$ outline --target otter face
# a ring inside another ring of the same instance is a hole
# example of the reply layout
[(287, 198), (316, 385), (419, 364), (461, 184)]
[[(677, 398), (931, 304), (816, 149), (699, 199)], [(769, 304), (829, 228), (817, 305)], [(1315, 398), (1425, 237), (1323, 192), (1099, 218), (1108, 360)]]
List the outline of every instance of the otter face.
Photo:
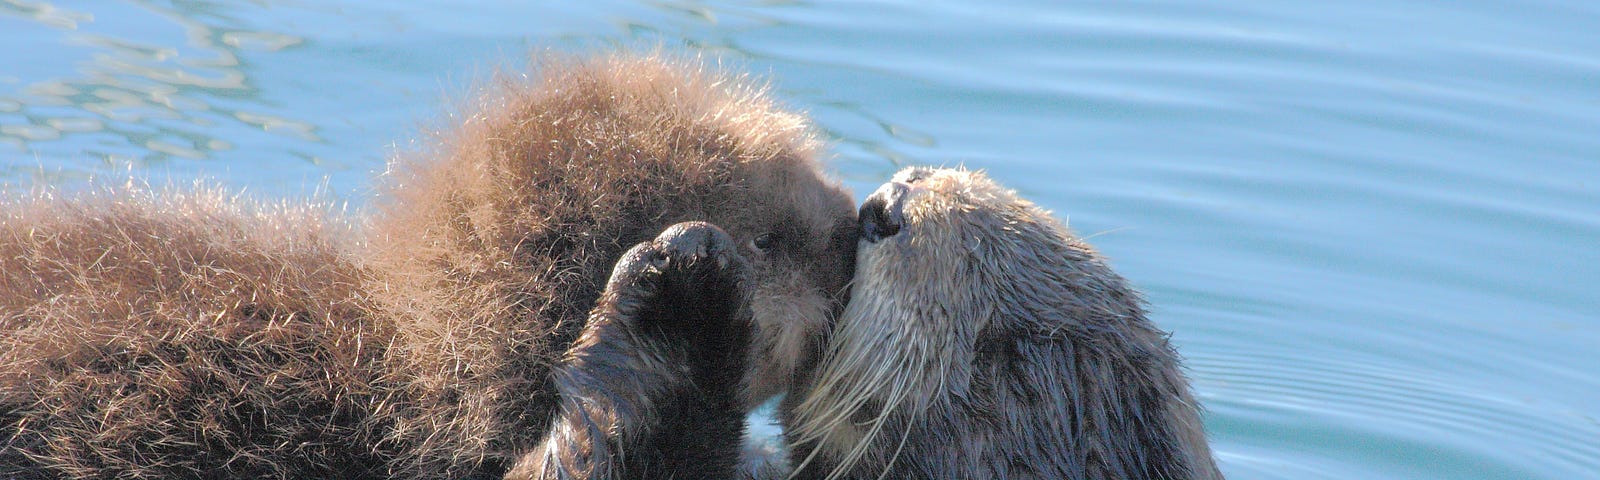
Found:
[(751, 370), (747, 378), (744, 401), (751, 407), (791, 388), (807, 360), (815, 361), (834, 320), (842, 311), (854, 265), (857, 231), (855, 212), (849, 193), (818, 175), (813, 167), (798, 164), (773, 168), (772, 164), (745, 172), (737, 183), (743, 195), (724, 212), (710, 212), (709, 221), (722, 226), (730, 233), (753, 268), (753, 288), (750, 305), (754, 322)]
[[(1060, 262), (1060, 246), (1074, 242), (1048, 214), (976, 172), (912, 167), (899, 173), (865, 200), (858, 216), (860, 235), (851, 299), (840, 318), (813, 381), (794, 408), (790, 443), (816, 445), (811, 457), (819, 454), (843, 473), (856, 464), (882, 463), (910, 430), (905, 427), (934, 406), (968, 396), (979, 339), (998, 318), (1013, 318), (1018, 286), (1013, 270), (1030, 270), (1041, 262)], [(876, 438), (884, 430), (901, 433), (893, 438)]]
[(903, 171), (867, 199), (859, 213), (861, 237), (849, 304), (839, 319), (810, 384), (800, 387), (784, 420), (799, 477), (922, 476), (940, 478), (1221, 478), (1211, 458), (1197, 409), (1167, 335), (1146, 318), (1140, 295), (1087, 245), (1048, 213), (975, 172), (915, 168)]
[[(854, 286), (861, 297), (871, 300), (853, 305), (846, 315), (853, 323), (888, 328), (943, 344), (944, 357), (961, 365), (970, 357), (975, 336), (991, 322), (999, 295), (992, 291), (1009, 284), (1007, 271), (1037, 263), (1022, 256), (1036, 253), (1040, 246), (1060, 245), (1066, 238), (1048, 227), (1056, 223), (1047, 213), (976, 172), (918, 167), (903, 170), (866, 199), (860, 211), (859, 275)], [(897, 318), (906, 322), (894, 327)]]
[[(868, 197), (861, 209), (859, 217), (862, 240), (858, 252), (866, 271), (873, 272), (878, 280), (921, 285), (896, 285), (921, 290), (953, 291), (955, 285), (967, 285), (976, 255), (1001, 219), (994, 218), (993, 205), (1008, 205), (1012, 200), (995, 198), (1004, 193), (979, 174), (961, 171), (913, 168), (902, 171)], [(895, 281), (917, 276), (931, 276), (932, 283)], [(940, 295), (945, 300), (961, 300)], [(896, 275), (897, 271), (915, 275)]]

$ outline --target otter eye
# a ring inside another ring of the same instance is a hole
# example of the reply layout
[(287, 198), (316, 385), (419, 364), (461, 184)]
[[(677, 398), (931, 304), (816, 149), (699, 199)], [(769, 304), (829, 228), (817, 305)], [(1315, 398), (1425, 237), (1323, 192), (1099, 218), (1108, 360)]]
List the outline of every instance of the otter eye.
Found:
[(777, 246), (778, 240), (777, 234), (769, 233), (765, 233), (754, 238), (751, 243), (753, 247), (763, 252), (769, 252)]

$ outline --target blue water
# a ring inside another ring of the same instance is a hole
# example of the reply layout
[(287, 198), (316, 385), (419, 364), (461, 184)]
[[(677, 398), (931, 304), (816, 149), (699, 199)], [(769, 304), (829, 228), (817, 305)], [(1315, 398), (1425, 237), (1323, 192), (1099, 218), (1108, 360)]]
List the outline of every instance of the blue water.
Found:
[(498, 66), (517, 67), (528, 50), (660, 45), (714, 57), (772, 79), (778, 97), (813, 116), (833, 143), (830, 165), (861, 195), (906, 163), (979, 167), (1065, 218), (1150, 296), (1156, 321), (1173, 332), (1204, 405), (1218, 460), (1233, 479), (1564, 479), (1600, 477), (1600, 102), (1600, 2), (1486, 2), (985, 2), (549, 2), (461, 7), (448, 2), (322, 1), (272, 3), (0, 1), (0, 186), (12, 190), (134, 176), (179, 184), (201, 176), (263, 196), (321, 195), (361, 205), (389, 153), (404, 149)]

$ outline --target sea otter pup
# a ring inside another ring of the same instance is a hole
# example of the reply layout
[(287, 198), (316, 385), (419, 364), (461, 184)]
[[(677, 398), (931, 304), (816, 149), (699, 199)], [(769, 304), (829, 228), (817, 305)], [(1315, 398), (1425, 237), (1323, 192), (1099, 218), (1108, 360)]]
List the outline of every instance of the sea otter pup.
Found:
[(395, 322), (399, 338), (387, 351), (410, 403), (396, 407), (392, 440), (404, 446), (401, 472), (500, 473), (541, 442), (559, 397), (549, 371), (582, 331), (617, 259), (629, 248), (680, 222), (702, 219), (725, 230), (749, 261), (753, 354), (739, 403), (747, 408), (788, 389), (799, 359), (812, 356), (840, 308), (853, 267), (856, 210), (849, 194), (819, 172), (816, 143), (804, 118), (781, 110), (754, 85), (690, 62), (616, 56), (585, 61), (545, 59), (537, 79), (508, 79), (443, 139), (443, 150), (395, 166), (373, 230), (371, 265), (376, 283), (368, 288)]
[(1140, 296), (1089, 247), (1044, 211), (973, 171), (914, 168), (902, 171), (867, 199), (860, 211), (861, 236), (851, 297), (814, 376), (785, 399), (781, 412), (798, 478), (961, 478), (1218, 479), (1193, 397), (1166, 334), (1147, 319)]
[(441, 134), (438, 146), (391, 163), (373, 218), (354, 229), (326, 227), (350, 221), (307, 206), (247, 208), (228, 194), (175, 191), (154, 195), (115, 193), (96, 198), (44, 198), (6, 203), (0, 219), (0, 478), (111, 477), (146, 478), (497, 478), (543, 440), (559, 397), (551, 372), (584, 328), (615, 263), (628, 248), (683, 220), (708, 220), (722, 227), (746, 260), (751, 353), (736, 402), (743, 409), (786, 389), (799, 360), (815, 349), (839, 309), (854, 257), (855, 213), (849, 194), (820, 173), (812, 133), (803, 118), (777, 108), (757, 86), (688, 61), (615, 55), (591, 59), (544, 59), (533, 76), (506, 76)]
[(699, 479), (732, 478), (736, 469), (747, 408), (740, 399), (750, 342), (749, 265), (730, 236), (717, 227), (700, 221), (672, 226), (652, 242), (642, 243), (623, 255), (585, 329), (557, 370), (556, 381), (562, 397), (560, 411), (543, 443), (506, 476), (508, 480), (562, 479), (690, 478)]

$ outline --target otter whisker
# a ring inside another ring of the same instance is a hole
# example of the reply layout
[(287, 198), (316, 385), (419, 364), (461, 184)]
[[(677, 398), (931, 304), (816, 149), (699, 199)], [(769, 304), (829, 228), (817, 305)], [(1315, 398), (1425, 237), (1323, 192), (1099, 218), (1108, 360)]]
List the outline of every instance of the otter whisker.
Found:
[(1128, 227), (1120, 227), (1109, 229), (1079, 237), (1082, 242), (1103, 235), (1132, 229), (1135, 228), (1130, 226)]
[[(903, 430), (902, 437), (895, 450), (886, 463), (877, 480), (883, 480), (888, 474), (899, 457), (910, 437), (911, 430), (910, 425), (916, 424), (918, 419), (925, 410), (918, 409), (906, 423), (907, 427)], [(934, 391), (943, 391), (947, 376), (947, 369), (943, 368), (938, 368), (937, 382), (934, 387)]]
[[(892, 360), (867, 364), (878, 367), (870, 370), (870, 375), (857, 377), (856, 385), (862, 388), (852, 389), (848, 408), (841, 408), (833, 412), (836, 418), (846, 418), (868, 400), (879, 396), (885, 404), (874, 418), (858, 425), (867, 428), (827, 477), (831, 480), (843, 476), (865, 456), (892, 416), (918, 389), (920, 378), (934, 360), (927, 347), (928, 339), (907, 328), (901, 332), (906, 338), (895, 338), (896, 343), (910, 344), (912, 348), (858, 349), (852, 352), (857, 357), (864, 356), (862, 352), (877, 351), (891, 352)], [(908, 426), (902, 431), (901, 447), (909, 437), (910, 427), (925, 405), (915, 405), (909, 414), (910, 422), (895, 422)], [(898, 450), (885, 466), (880, 475), (887, 475), (898, 455)], [(829, 372), (838, 374), (856, 371), (852, 368), (838, 368)], [(874, 381), (859, 381), (869, 377)], [(873, 347), (892, 347), (880, 344)]]
[[(857, 442), (829, 475), (826, 480), (833, 480), (843, 475), (864, 455), (884, 426), (888, 418), (910, 390), (906, 385), (910, 380), (911, 374), (899, 374), (889, 391), (888, 400), (883, 408), (876, 417), (869, 421), (872, 426), (859, 438)], [(896, 369), (908, 372), (916, 369)], [(901, 363), (906, 360), (901, 358)]]
[[(876, 437), (892, 411), (905, 401), (912, 389), (906, 384), (914, 380), (914, 376), (925, 367), (926, 356), (918, 356), (924, 361), (919, 361), (917, 368), (907, 370), (908, 373), (904, 374), (905, 381), (897, 383), (898, 391), (891, 395), (892, 399), (890, 404), (878, 418), (878, 423), (871, 432), (860, 441), (855, 450), (860, 453), (853, 454), (851, 458), (841, 464), (840, 471), (853, 466), (870, 446), (870, 440)], [(878, 479), (884, 479), (892, 469), (895, 461), (909, 436), (920, 410), (911, 412), (903, 430), (901, 440), (895, 452), (886, 463)]]
[[(926, 365), (911, 365), (910, 359), (917, 358), (925, 361), (925, 357), (908, 354), (892, 345), (906, 342), (900, 339), (907, 332), (894, 332), (888, 336), (852, 331), (858, 327), (845, 326), (835, 333), (843, 338), (863, 339), (864, 345), (836, 345), (826, 353), (814, 387), (814, 393), (798, 406), (801, 421), (793, 430), (791, 441), (799, 444), (816, 442), (816, 447), (794, 470), (801, 471), (815, 459), (822, 449), (829, 448), (842, 426), (848, 424), (868, 428), (848, 451), (846, 460), (830, 472), (829, 478), (837, 478), (860, 458), (891, 415), (911, 392), (915, 374)], [(851, 421), (850, 417), (874, 398), (884, 398), (884, 407), (874, 418), (860, 424)], [(886, 354), (891, 358), (871, 358)]]

